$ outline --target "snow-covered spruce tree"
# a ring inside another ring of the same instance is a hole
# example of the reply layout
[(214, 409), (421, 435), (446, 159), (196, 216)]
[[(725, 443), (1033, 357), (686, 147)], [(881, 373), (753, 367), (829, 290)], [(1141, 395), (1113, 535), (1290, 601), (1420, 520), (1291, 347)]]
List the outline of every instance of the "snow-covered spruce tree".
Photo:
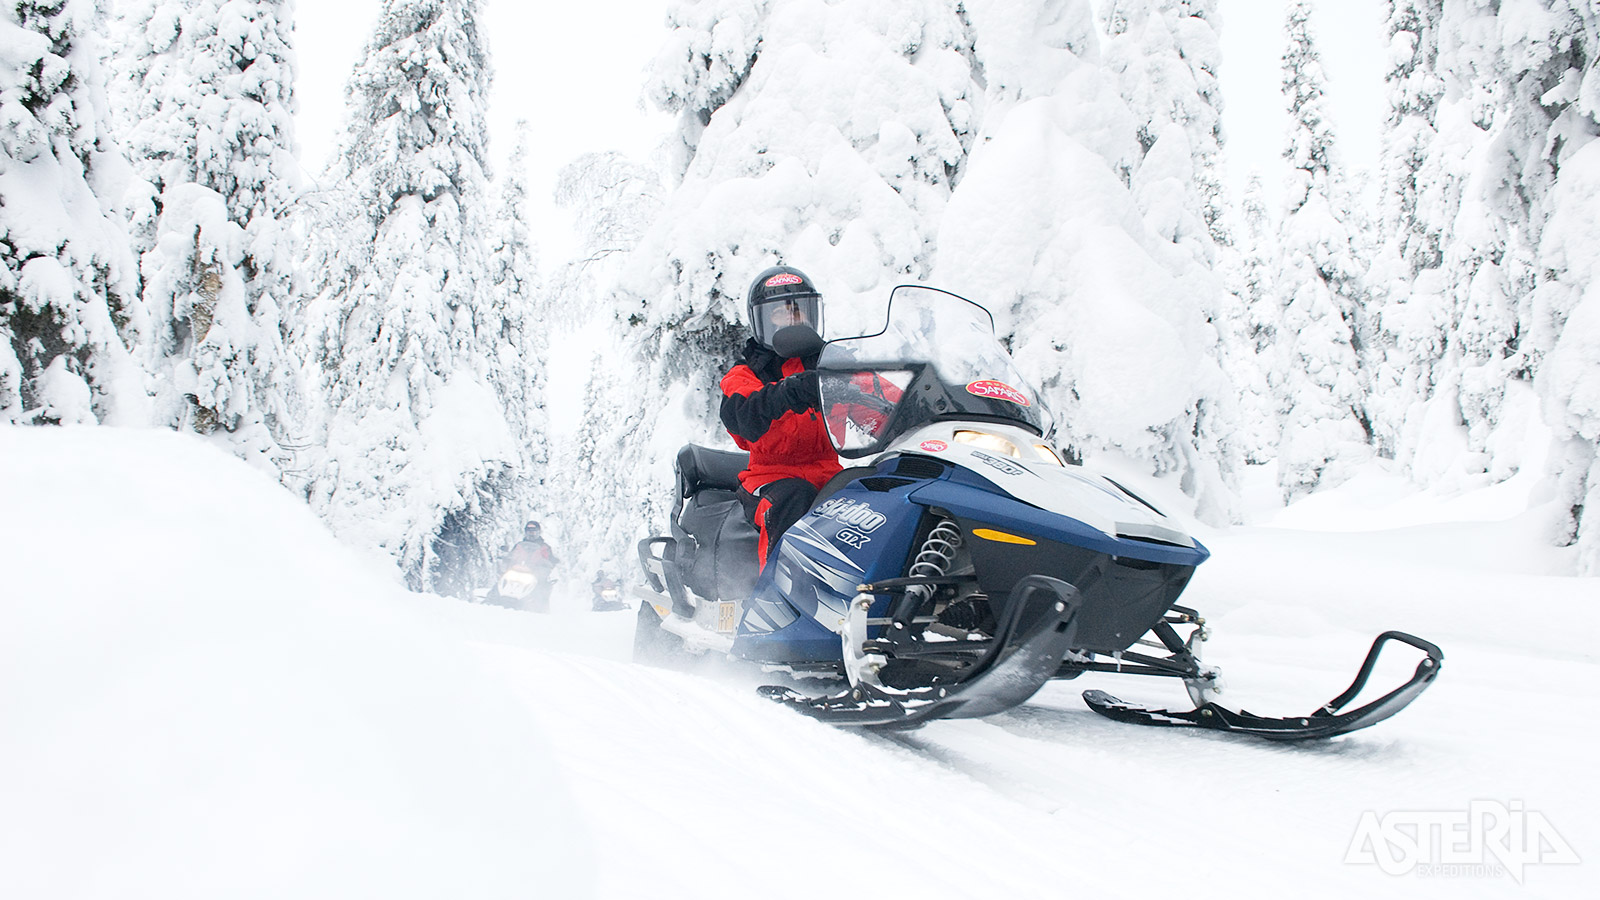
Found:
[(1442, 0), (1390, 0), (1388, 5), (1389, 67), (1385, 75), (1390, 108), (1383, 136), (1380, 247), (1373, 260), (1368, 279), (1370, 321), (1374, 321), (1375, 343), (1366, 360), (1370, 387), (1368, 407), (1378, 451), (1408, 464), (1414, 457), (1417, 442), (1407, 434), (1416, 432), (1425, 402), (1432, 394), (1447, 332), (1443, 286), (1444, 247), (1461, 197), (1461, 167), (1453, 152), (1438, 141), (1438, 117), (1445, 84), (1438, 67)]
[[(546, 409), (547, 365), (556, 318), (555, 299), (540, 269), (528, 215), (527, 163), (529, 128), (527, 121), (518, 121), (514, 146), (503, 175), (496, 186), (496, 202), (490, 258), (493, 307), (486, 321), (500, 323), (500, 339), (489, 341), (500, 360), (491, 370), (491, 380), (512, 429), (523, 447), (522, 475), (503, 491), (495, 520), (483, 524), (483, 538), (475, 544), (480, 554), (502, 550), (521, 538), (523, 525), (529, 514), (544, 515), (552, 506), (542, 490), (551, 457)], [(500, 559), (483, 557), (477, 566), (497, 566)]]
[(1239, 265), (1221, 178), (1222, 157), (1219, 20), (1215, 0), (1116, 0), (1106, 12), (1105, 66), (1116, 75), (1122, 95), (1136, 119), (1141, 156), (1128, 181), (1149, 229), (1184, 249), (1216, 277), (1211, 285), (1195, 279), (1189, 299), (1199, 307), (1218, 335), (1215, 353), (1230, 382), (1243, 387), (1245, 397), (1222, 391), (1202, 406), (1194, 429), (1205, 452), (1218, 462), (1225, 481), (1234, 483), (1245, 456), (1259, 456), (1266, 446), (1252, 440), (1243, 425), (1242, 409), (1253, 401), (1247, 392), (1265, 387), (1258, 356), (1249, 348), (1244, 303), (1238, 295)]
[(15, 0), (0, 7), (0, 110), (6, 123), (0, 129), (0, 423), (145, 423), (149, 414), (143, 374), (130, 351), (144, 333), (145, 317), (133, 283), (134, 265), (125, 231), (111, 214), (127, 176), (120, 151), (110, 139), (104, 81), (95, 46), (97, 10), (91, 0)]
[[(1088, 18), (1089, 3), (1052, 4), (1059, 28), (1039, 29), (1013, 9), (970, 6), (976, 37), (975, 58), (988, 78), (979, 141), (942, 219), (935, 281), (989, 302), (1020, 366), (1042, 392), (1056, 415), (1060, 440), (1090, 456), (1120, 453), (1158, 473), (1175, 474), (1206, 520), (1224, 523), (1235, 515), (1237, 493), (1224, 473), (1231, 451), (1219, 445), (1214, 431), (1202, 424), (1232, 401), (1235, 390), (1218, 363), (1218, 335), (1204, 301), (1223, 293), (1218, 275), (1170, 234), (1151, 229), (1130, 186), (1141, 166), (1190, 168), (1187, 145), (1163, 162), (1146, 153), (1138, 138), (1142, 121), (1123, 98), (1123, 80), (1105, 65), (1092, 24), (1083, 33), (1070, 25)], [(1174, 124), (1172, 148), (1187, 144), (1184, 132)], [(1210, 241), (1201, 221), (1198, 240)]]
[(1122, 95), (1136, 118), (1143, 161), (1151, 162), (1152, 171), (1130, 173), (1130, 182), (1150, 227), (1209, 264), (1215, 260), (1217, 244), (1229, 244), (1221, 172), (1222, 131), (1221, 124), (1222, 99), (1217, 77), (1221, 61), (1216, 0), (1114, 0), (1106, 14), (1105, 66), (1116, 74)]
[[(1595, 571), (1595, 531), (1585, 531), (1583, 509), (1592, 508), (1596, 428), (1586, 394), (1593, 362), (1576, 328), (1593, 273), (1587, 266), (1585, 203), (1592, 203), (1586, 163), (1596, 128), (1596, 10), (1567, 0), (1509, 0), (1500, 4), (1416, 2), (1392, 7), (1391, 97), (1396, 111), (1385, 148), (1387, 172), (1401, 174), (1398, 190), (1390, 178), (1391, 214), (1407, 247), (1397, 289), (1383, 308), (1384, 332), (1396, 338), (1395, 357), (1403, 361), (1400, 398), (1407, 402), (1397, 456), (1421, 482), (1459, 488), (1500, 480), (1545, 459), (1541, 443), (1527, 440), (1536, 404), (1562, 441), (1547, 463), (1559, 486), (1559, 537), (1580, 544), (1584, 565)], [(1393, 427), (1397, 411), (1385, 404), (1379, 427)]]
[[(562, 329), (561, 341), (568, 346), (568, 362), (586, 374), (581, 389), (588, 399), (583, 408), (590, 409), (617, 388), (618, 361), (608, 348), (616, 342), (614, 323), (609, 321), (614, 285), (626, 261), (659, 214), (665, 199), (660, 171), (614, 152), (584, 154), (561, 169), (555, 187), (556, 204), (572, 213), (577, 236), (573, 257), (556, 273), (548, 307), (551, 320)], [(560, 511), (564, 522), (587, 522), (591, 510), (615, 503), (607, 478), (579, 479), (560, 495), (565, 506)], [(584, 428), (556, 443), (552, 450), (559, 471), (587, 472), (597, 457), (597, 428)], [(585, 574), (601, 567), (620, 572), (633, 567), (631, 546), (585, 543), (574, 546), (572, 560)], [(573, 346), (584, 352), (571, 356)]]
[(1443, 12), (1443, 0), (1388, 0), (1389, 67), (1385, 76), (1390, 107), (1383, 138), (1382, 170), (1383, 186), (1382, 222), (1411, 275), (1441, 266), (1447, 223), (1438, 220), (1436, 186), (1428, 182), (1426, 171), (1436, 146), (1438, 108), (1446, 87), (1439, 71), (1439, 34)]
[(656, 224), (629, 257), (610, 302), (623, 358), (607, 363), (611, 379), (593, 385), (583, 439), (592, 454), (579, 464), (605, 478), (606, 496), (588, 512), (584, 541), (603, 547), (629, 547), (638, 535), (664, 522), (672, 456), (684, 441), (728, 442), (716, 416), (717, 383), (746, 338), (744, 296), (754, 274), (778, 262), (799, 266), (814, 278), (827, 297), (829, 329), (838, 332), (874, 315), (895, 281), (923, 278), (932, 266), (937, 221), (971, 144), (979, 93), (971, 64), (972, 38), (956, 0), (879, 0), (823, 5), (797, 0), (679, 0), (668, 7), (669, 38), (649, 69), (647, 91), (655, 104), (680, 116), (673, 189)]
[(557, 205), (572, 211), (578, 235), (578, 255), (574, 265), (586, 271), (609, 260), (619, 259), (636, 246), (659, 213), (664, 201), (659, 175), (652, 167), (636, 162), (617, 152), (587, 153), (567, 165), (559, 173), (554, 193)]
[(375, 31), (350, 81), (348, 130), (327, 178), (345, 194), (323, 213), (339, 231), (321, 235), (335, 245), (325, 283), (310, 309), (305, 351), (318, 365), (327, 402), (326, 456), (311, 492), (313, 505), (345, 541), (386, 551), (398, 561), (410, 585), (453, 594), (486, 575), (481, 566), (503, 542), (507, 522), (527, 513), (516, 506), (539, 475), (532, 463), (535, 418), (507, 412), (509, 387), (530, 384), (515, 367), (534, 365), (513, 342), (528, 329), (519, 304), (497, 302), (491, 274), (485, 112), (490, 77), (476, 0), (385, 0)]
[(293, 4), (288, 0), (136, 0), (121, 7), (120, 26), (126, 41), (119, 58), (118, 96), (124, 140), (135, 169), (148, 186), (147, 201), (133, 205), (133, 231), (141, 257), (142, 295), (152, 314), (151, 340), (145, 351), (156, 377), (157, 422), (220, 438), (238, 455), (286, 473), (296, 468), (291, 448), (305, 442), (305, 394), (285, 341), (296, 306), (289, 275), (302, 255), (291, 240), (286, 222), (298, 188), (293, 139)]
[(1545, 415), (1559, 442), (1550, 462), (1558, 487), (1557, 539), (1576, 546), (1580, 573), (1600, 576), (1600, 261), (1594, 249), (1600, 246), (1600, 117), (1600, 9), (1571, 0), (1550, 0), (1536, 5), (1528, 0), (1501, 7), (1506, 54), (1515, 78), (1517, 104), (1542, 140), (1541, 166), (1529, 166), (1549, 188), (1533, 218), (1539, 226), (1535, 277), (1538, 283), (1530, 303), (1517, 306), (1528, 317), (1522, 344)]
[(1241, 435), (1238, 442), (1245, 450), (1247, 463), (1256, 464), (1268, 463), (1277, 455), (1278, 421), (1274, 381), (1281, 373), (1268, 371), (1266, 364), (1274, 359), (1283, 304), (1278, 292), (1276, 267), (1279, 255), (1277, 223), (1268, 207), (1261, 173), (1253, 171), (1241, 200), (1233, 248), (1236, 255), (1236, 292), (1241, 305), (1238, 322), (1223, 340), (1239, 340), (1242, 346), (1233, 350), (1223, 347), (1223, 359), (1247, 357), (1253, 364), (1243, 369), (1230, 371), (1230, 379), (1238, 390)]
[(1309, 22), (1310, 6), (1302, 0), (1291, 7), (1287, 19), (1287, 45), (1283, 58), (1283, 87), (1291, 121), (1285, 155), (1291, 169), (1280, 233), (1279, 292), (1284, 305), (1278, 325), (1279, 351), (1272, 363), (1281, 429), (1279, 483), (1285, 497), (1292, 500), (1324, 483), (1340, 481), (1345, 466), (1370, 456), (1371, 431), (1366, 394), (1359, 369), (1365, 327), (1362, 308), (1362, 261), (1358, 258), (1351, 199), (1336, 157), (1334, 136), (1323, 110), (1324, 78)]

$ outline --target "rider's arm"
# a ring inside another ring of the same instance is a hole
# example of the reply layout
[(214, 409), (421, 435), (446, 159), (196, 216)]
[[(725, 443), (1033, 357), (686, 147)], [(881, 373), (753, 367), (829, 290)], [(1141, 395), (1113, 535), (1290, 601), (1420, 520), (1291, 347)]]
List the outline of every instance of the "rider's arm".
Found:
[(774, 422), (789, 412), (799, 412), (811, 408), (812, 400), (802, 383), (810, 373), (791, 376), (771, 385), (763, 381), (747, 366), (741, 365), (736, 367), (723, 378), (721, 385), (724, 395), (720, 413), (724, 427), (735, 437), (754, 442), (764, 436)]

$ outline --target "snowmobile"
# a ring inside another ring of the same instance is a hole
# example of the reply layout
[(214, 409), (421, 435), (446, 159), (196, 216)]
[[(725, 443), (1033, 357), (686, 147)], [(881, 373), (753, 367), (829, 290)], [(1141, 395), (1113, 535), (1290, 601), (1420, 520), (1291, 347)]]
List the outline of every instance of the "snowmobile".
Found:
[[(934, 719), (988, 716), (1024, 703), (1048, 681), (1101, 671), (1180, 679), (1194, 704), (1193, 710), (1146, 709), (1095, 690), (1082, 695), (1094, 712), (1127, 723), (1205, 728), (1282, 740), (1323, 738), (1370, 726), (1407, 706), (1436, 679), (1444, 654), (1430, 642), (1393, 630), (1376, 638), (1350, 689), (1303, 717), (1269, 718), (1220, 706), (1218, 670), (1200, 660), (1208, 629), (1202, 615), (1177, 601), (1209, 551), (1151, 503), (1115, 480), (1069, 460), (1051, 442), (1053, 421), (994, 334), (992, 318), (980, 305), (928, 286), (904, 285), (892, 291), (886, 325), (876, 334), (827, 341), (802, 324), (778, 331), (773, 344), (783, 357), (818, 355), (820, 412), (839, 456), (854, 462), (823, 486), (809, 513), (783, 535), (764, 569), (757, 571), (756, 534), (739, 500), (737, 477), (748, 455), (689, 444), (676, 457), (677, 497), (668, 535), (646, 538), (637, 547), (644, 573), (634, 650), (638, 661), (675, 665), (699, 655), (745, 660), (799, 682), (831, 678), (840, 688), (814, 696), (784, 685), (763, 685), (761, 693), (804, 714), (838, 725), (907, 729)], [(1423, 653), (1410, 680), (1375, 700), (1346, 710), (1365, 686), (1382, 650), (1393, 642), (1407, 644)]]
[(524, 565), (511, 565), (504, 570), (493, 588), (489, 589), (483, 598), (483, 602), (531, 612), (549, 613), (550, 578), (548, 571), (538, 572)]
[(606, 612), (628, 610), (629, 604), (622, 599), (620, 589), (612, 582), (595, 591), (591, 603), (591, 611), (598, 612)]

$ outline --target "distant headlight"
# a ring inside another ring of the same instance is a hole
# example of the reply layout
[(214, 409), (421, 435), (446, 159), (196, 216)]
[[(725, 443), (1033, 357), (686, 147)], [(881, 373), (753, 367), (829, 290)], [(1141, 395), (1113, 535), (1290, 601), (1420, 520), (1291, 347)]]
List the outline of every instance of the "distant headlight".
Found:
[(1021, 450), (1010, 440), (990, 433), (966, 430), (954, 432), (954, 440), (959, 443), (970, 444), (977, 448), (1005, 455), (1018, 460), (1023, 458)]

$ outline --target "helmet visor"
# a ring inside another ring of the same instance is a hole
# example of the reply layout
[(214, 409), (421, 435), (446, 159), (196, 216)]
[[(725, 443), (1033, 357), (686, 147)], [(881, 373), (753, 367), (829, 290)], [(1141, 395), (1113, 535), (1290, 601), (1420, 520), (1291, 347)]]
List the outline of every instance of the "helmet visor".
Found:
[(764, 346), (771, 348), (773, 337), (779, 329), (793, 325), (807, 325), (819, 334), (823, 333), (822, 311), (819, 294), (797, 294), (756, 304), (753, 309), (754, 317), (752, 328), (757, 341)]

